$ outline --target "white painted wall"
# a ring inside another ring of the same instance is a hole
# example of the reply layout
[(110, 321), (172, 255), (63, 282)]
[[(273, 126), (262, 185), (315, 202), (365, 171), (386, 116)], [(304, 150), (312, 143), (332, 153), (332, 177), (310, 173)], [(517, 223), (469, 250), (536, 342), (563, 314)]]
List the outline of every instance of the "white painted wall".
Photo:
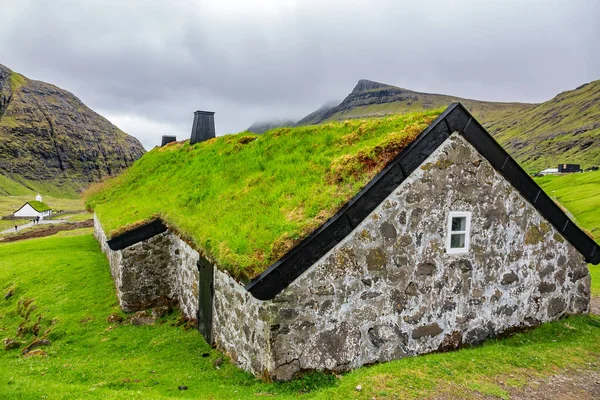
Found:
[(14, 213), (15, 217), (29, 217), (33, 218), (38, 216), (42, 217), (42, 213), (40, 213), (34, 209), (31, 205), (27, 204), (26, 203), (23, 207)]
[(50, 218), (52, 214), (52, 210), (49, 210), (41, 212), (36, 211), (31, 205), (27, 203), (21, 209), (17, 210), (14, 214), (15, 217), (23, 217), (34, 218), (39, 216), (41, 220), (42, 219), (48, 219)]

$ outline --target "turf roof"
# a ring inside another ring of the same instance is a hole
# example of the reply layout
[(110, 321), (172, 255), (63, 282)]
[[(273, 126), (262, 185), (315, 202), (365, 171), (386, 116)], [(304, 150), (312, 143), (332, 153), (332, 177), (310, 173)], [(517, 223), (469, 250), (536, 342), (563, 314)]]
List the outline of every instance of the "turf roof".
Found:
[(159, 216), (193, 246), (243, 282), (255, 277), (333, 215), (380, 171), (440, 114), (441, 110), (294, 128), (275, 129), (260, 135), (244, 133), (224, 136), (191, 146), (187, 142), (176, 142), (150, 151), (122, 174), (90, 189), (87, 194), (86, 206), (95, 211), (110, 238)]
[(51, 207), (44, 203), (39, 201), (29, 201), (30, 206), (34, 208), (35, 210), (39, 212), (43, 212), (49, 210), (51, 210)]

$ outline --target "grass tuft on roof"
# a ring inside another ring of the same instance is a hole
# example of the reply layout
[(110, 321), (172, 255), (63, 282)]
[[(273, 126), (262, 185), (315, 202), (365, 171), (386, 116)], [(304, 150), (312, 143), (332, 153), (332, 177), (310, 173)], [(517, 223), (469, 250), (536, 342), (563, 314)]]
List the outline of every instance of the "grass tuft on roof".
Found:
[(51, 210), (51, 207), (44, 203), (39, 201), (29, 201), (30, 206), (34, 208), (37, 212), (45, 212), (43, 211)]
[(247, 132), (224, 136), (191, 146), (188, 142), (175, 142), (149, 152), (121, 175), (91, 187), (86, 194), (86, 207), (95, 212), (110, 238), (159, 216), (194, 247), (242, 282), (254, 278), (332, 216), (426, 128), (443, 110), (430, 111), (363, 120), (356, 120), (293, 128), (277, 128), (258, 136)]

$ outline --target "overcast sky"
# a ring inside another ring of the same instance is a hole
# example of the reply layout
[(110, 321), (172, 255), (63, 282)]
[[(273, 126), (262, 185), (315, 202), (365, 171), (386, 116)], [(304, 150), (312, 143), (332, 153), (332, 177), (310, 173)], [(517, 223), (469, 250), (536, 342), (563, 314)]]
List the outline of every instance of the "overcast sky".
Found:
[(195, 109), (215, 111), (217, 135), (243, 130), (256, 121), (277, 118), (300, 118), (330, 100), (342, 100), (362, 77), (414, 90), (441, 93), (486, 100), (540, 102), (592, 80), (600, 79), (600, 0), (436, 1), (267, 0), (169, 1), (130, 0), (14, 1), (3, 0), (0, 9), (0, 63), (29, 77), (50, 82), (74, 93), (86, 104), (141, 141), (148, 149), (159, 143), (161, 134), (176, 134), (180, 140), (189, 137)]

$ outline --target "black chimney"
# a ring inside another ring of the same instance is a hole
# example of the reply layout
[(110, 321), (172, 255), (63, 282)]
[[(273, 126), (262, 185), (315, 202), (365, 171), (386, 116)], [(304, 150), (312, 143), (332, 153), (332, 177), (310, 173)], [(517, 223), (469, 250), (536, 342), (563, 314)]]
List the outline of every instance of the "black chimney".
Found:
[(206, 111), (196, 111), (194, 114), (194, 118), (190, 142), (190, 144), (194, 144), (200, 142), (202, 142), (215, 137), (214, 112)]
[(169, 143), (177, 141), (176, 140), (176, 136), (168, 136), (164, 135), (162, 136), (161, 147)]

